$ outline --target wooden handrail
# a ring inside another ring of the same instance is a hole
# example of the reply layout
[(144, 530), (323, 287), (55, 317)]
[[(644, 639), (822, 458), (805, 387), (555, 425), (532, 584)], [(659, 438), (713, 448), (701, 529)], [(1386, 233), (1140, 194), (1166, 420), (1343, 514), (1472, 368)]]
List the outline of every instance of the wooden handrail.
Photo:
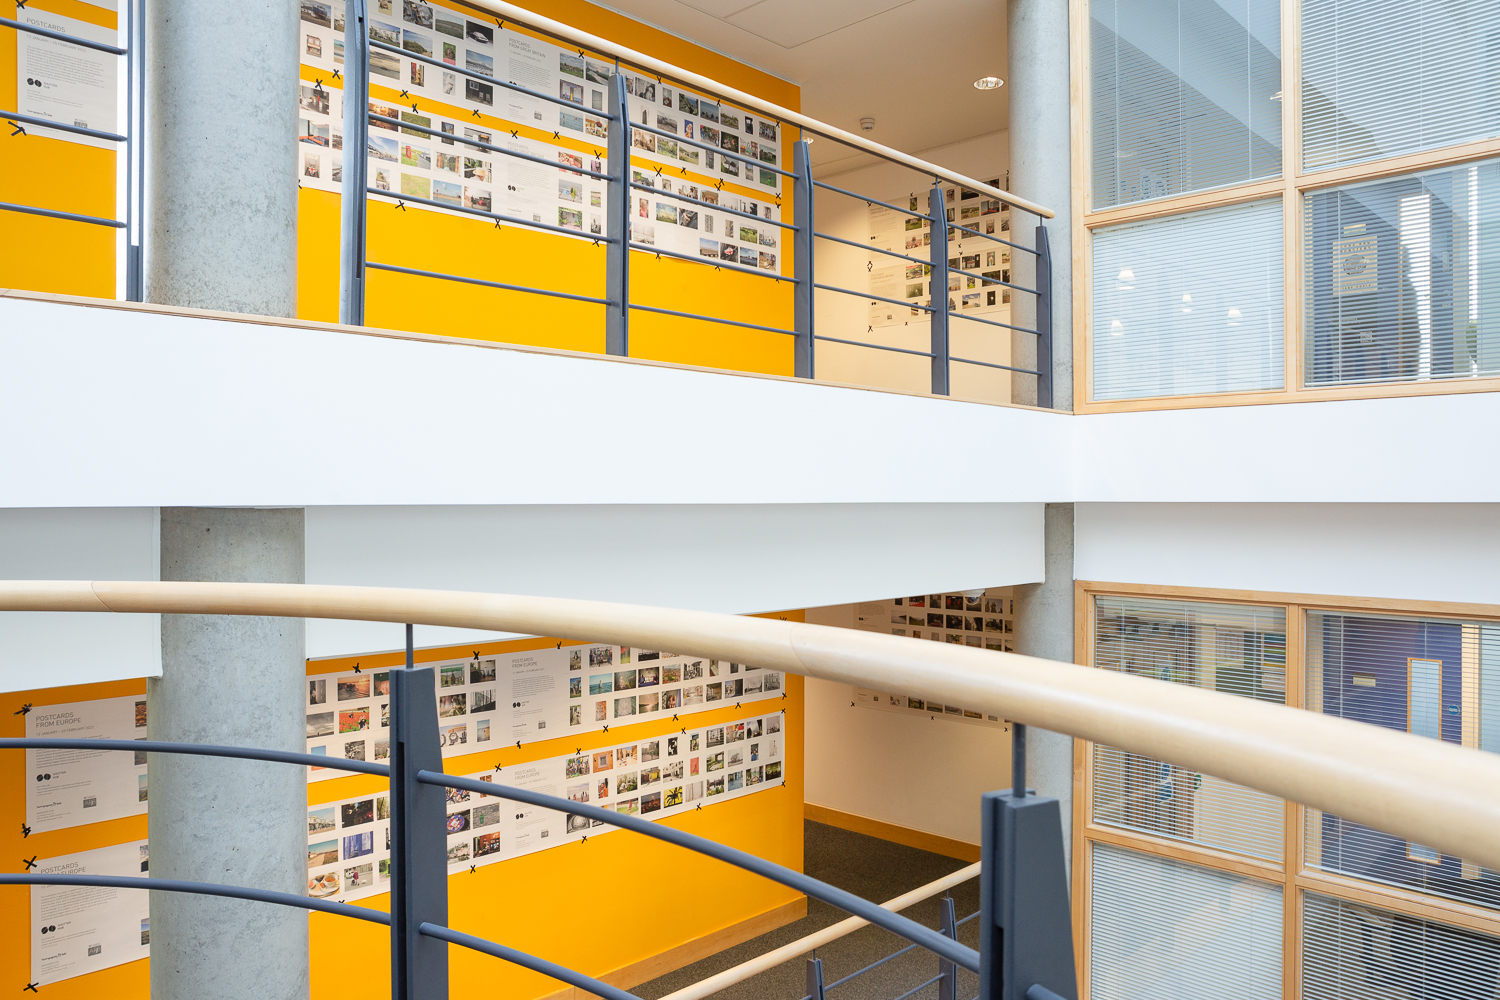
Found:
[[(659, 1000), (699, 1000), (759, 974), (785, 962), (811, 952), (868, 925), (868, 921), (858, 917), (850, 917), (664, 996)], [(883, 909), (898, 912), (980, 875), (982, 864), (977, 862), (882, 904)]]
[(556, 598), (439, 591), (285, 584), (146, 582), (0, 581), (0, 610), (254, 615), (384, 621), (570, 637), (712, 657), (882, 690), (918, 692), (952, 704), (1139, 753), (1288, 799), (1488, 867), (1500, 870), (1500, 756), (1377, 726), (1178, 684), (1029, 657), (853, 630), (751, 617)]
[(609, 56), (658, 76), (664, 76), (812, 133), (835, 140), (860, 150), (1018, 207), (1045, 218), (1054, 218), (1054, 211), (986, 183), (825, 123), (701, 75), (501, 0), (464, 0), (470, 5), (499, 15), (521, 26), (528, 26), (596, 53)]

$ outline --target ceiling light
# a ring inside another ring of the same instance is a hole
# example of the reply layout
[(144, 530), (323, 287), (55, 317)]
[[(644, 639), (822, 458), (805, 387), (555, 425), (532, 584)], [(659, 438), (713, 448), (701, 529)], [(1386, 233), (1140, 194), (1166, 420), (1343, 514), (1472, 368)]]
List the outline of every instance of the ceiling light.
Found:
[(983, 91), (987, 91), (999, 89), (1003, 84), (1003, 80), (997, 77), (991, 76), (986, 76), (975, 81), (973, 85), (976, 89)]

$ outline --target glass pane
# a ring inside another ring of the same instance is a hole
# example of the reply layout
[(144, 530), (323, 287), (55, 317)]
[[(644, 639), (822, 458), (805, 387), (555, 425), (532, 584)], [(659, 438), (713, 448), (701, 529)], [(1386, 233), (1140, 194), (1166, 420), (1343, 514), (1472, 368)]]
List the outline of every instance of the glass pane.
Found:
[(1091, 120), (1094, 208), (1103, 208), (1281, 175), (1281, 99), (1280, 4), (1270, 0), (1090, 0)]
[(1093, 399), (1105, 400), (1281, 388), (1284, 383), (1282, 209), (1278, 199), (1097, 229), (1093, 237)]
[[(1500, 626), (1453, 620), (1384, 617), (1308, 612), (1306, 701), (1308, 709), (1478, 749), (1492, 748), (1497, 713), (1491, 703), (1500, 671)], [(1500, 909), (1500, 873), (1312, 808), (1306, 809), (1305, 862), (1308, 866)]]
[[(1096, 598), (1095, 666), (1277, 703), (1284, 703), (1286, 650), (1284, 609), (1278, 608), (1100, 596)], [(1283, 857), (1285, 809), (1282, 800), (1230, 782), (1107, 745), (1094, 746), (1091, 811), (1095, 822), (1277, 861)]]
[(1302, 50), (1303, 150), (1304, 168), (1310, 170), (1433, 149), (1500, 134), (1500, 5), (1493, 0), (1304, 0), (1301, 10)]
[(1500, 373), (1500, 159), (1309, 193), (1304, 204), (1304, 304), (1307, 334), (1305, 379), (1310, 384), (1404, 381), (1490, 376)]
[(1092, 845), (1090, 954), (1089, 971), (1092, 998), (1104, 1000), (1282, 1000), (1282, 888), (1273, 884), (1098, 843)]

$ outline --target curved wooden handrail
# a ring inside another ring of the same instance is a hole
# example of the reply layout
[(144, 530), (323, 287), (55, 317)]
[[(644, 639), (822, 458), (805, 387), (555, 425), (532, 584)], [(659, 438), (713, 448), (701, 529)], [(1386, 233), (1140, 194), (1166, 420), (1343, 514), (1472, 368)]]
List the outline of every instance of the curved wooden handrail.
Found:
[(1363, 723), (1186, 686), (1030, 657), (866, 632), (760, 618), (568, 599), (440, 591), (283, 584), (151, 582), (0, 581), (0, 611), (69, 611), (253, 615), (343, 619), (449, 626), (578, 638), (719, 658), (882, 690), (910, 691), (1043, 728), (1123, 748), (1295, 801), (1486, 866), (1500, 870), (1500, 757)]

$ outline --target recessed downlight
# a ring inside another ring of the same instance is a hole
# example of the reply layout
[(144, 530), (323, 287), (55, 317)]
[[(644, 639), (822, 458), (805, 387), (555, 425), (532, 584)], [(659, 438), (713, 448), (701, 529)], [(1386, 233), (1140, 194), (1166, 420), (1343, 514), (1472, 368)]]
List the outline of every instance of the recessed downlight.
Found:
[(1003, 84), (1003, 80), (997, 77), (991, 76), (985, 76), (975, 81), (973, 85), (977, 90), (987, 91), (999, 89)]

